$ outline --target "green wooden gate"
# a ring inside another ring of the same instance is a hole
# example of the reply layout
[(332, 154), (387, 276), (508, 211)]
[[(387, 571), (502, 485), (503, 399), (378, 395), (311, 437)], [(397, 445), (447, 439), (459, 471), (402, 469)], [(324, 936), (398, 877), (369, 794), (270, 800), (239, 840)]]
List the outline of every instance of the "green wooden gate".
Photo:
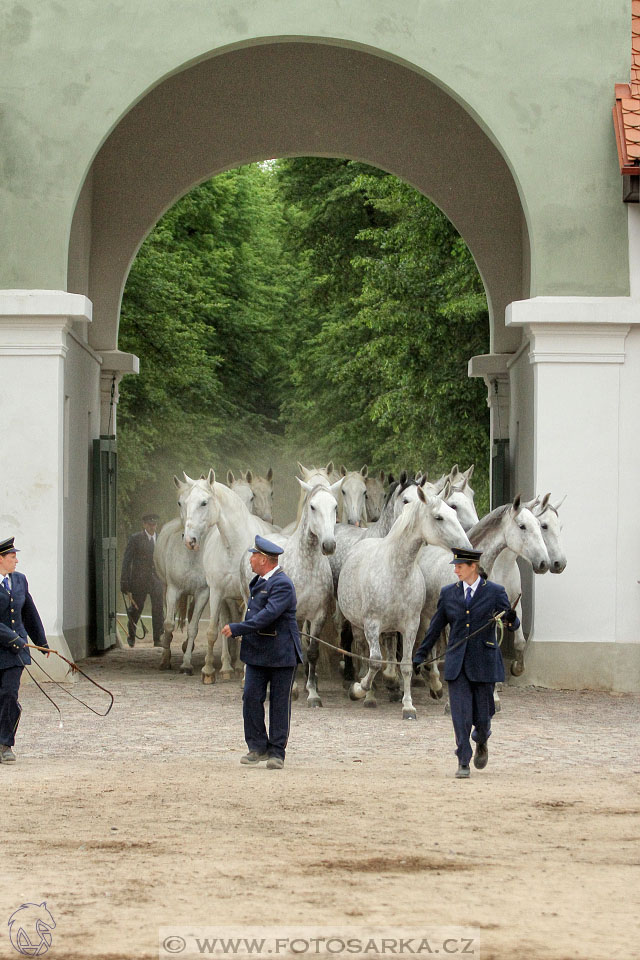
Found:
[(117, 644), (116, 627), (117, 569), (117, 537), (116, 530), (117, 508), (116, 504), (117, 484), (117, 443), (115, 437), (103, 436), (93, 441), (93, 527), (95, 586), (95, 647), (99, 650), (105, 650)]

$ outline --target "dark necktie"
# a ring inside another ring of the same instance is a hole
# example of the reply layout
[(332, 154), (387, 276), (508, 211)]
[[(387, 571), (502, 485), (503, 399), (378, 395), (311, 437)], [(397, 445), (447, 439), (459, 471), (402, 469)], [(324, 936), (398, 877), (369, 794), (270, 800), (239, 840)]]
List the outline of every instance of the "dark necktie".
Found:
[(6, 591), (10, 593), (11, 592), (10, 587), (8, 575), (3, 578), (3, 585)]
[(469, 605), (471, 601), (473, 594), (472, 590), (470, 586), (466, 586), (466, 601), (467, 605)]

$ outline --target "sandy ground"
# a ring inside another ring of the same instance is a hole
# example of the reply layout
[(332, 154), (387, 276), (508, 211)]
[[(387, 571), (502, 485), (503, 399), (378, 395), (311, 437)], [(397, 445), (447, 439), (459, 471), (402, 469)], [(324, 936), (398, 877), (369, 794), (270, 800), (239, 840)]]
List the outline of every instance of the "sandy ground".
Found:
[[(375, 712), (347, 700), (337, 677), (321, 684), (325, 708), (311, 711), (302, 699), (295, 704), (285, 770), (248, 769), (237, 762), (244, 751), (239, 684), (202, 685), (199, 678), (157, 672), (160, 653), (147, 643), (86, 661), (85, 668), (116, 694), (116, 704), (107, 719), (95, 718), (58, 692), (66, 723), (60, 731), (55, 712), (34, 686), (23, 687), (17, 763), (0, 765), (0, 794), (3, 812), (0, 883), (0, 957), (16, 957), (5, 921), (23, 902), (46, 902), (56, 921), (50, 958), (157, 958), (159, 928), (187, 925), (231, 930), (240, 937), (250, 926), (337, 928), (346, 936), (382, 926), (397, 932), (458, 924), (476, 929), (473, 957), (532, 960), (639, 958), (640, 818), (639, 698), (506, 687), (490, 746), (490, 765), (466, 781), (456, 781), (451, 720), (423, 689), (416, 690), (417, 722), (401, 721), (401, 705), (381, 700)], [(97, 704), (93, 689), (80, 682), (74, 690)]]

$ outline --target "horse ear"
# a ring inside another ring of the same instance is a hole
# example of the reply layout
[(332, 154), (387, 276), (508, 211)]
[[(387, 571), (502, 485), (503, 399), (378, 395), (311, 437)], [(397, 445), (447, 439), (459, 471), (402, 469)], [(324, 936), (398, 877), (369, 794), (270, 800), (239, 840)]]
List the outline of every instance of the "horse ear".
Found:
[(465, 475), (463, 482), (459, 485), (458, 490), (460, 492), (464, 492), (468, 482), (468, 479)]
[(366, 464), (364, 464), (360, 471), (361, 475), (365, 480), (368, 476), (368, 467)]
[(451, 481), (447, 480), (442, 490), (438, 495), (445, 502), (451, 496), (452, 490), (452, 486)]
[(550, 492), (545, 494), (540, 504), (540, 513), (545, 512), (549, 504), (550, 496)]
[[(340, 469), (340, 473), (342, 477), (346, 477), (347, 471), (345, 465), (341, 465)], [(330, 473), (329, 469), (327, 472)]]
[(473, 463), (463, 475), (467, 481), (469, 481), (473, 475), (475, 463), (474, 465)]
[(422, 501), (422, 502), (426, 504), (427, 502), (427, 498), (421, 486), (418, 486), (417, 491), (418, 499)]
[(310, 484), (298, 477), (295, 477), (295, 478), (302, 488), (304, 490), (308, 492), (311, 491), (312, 487)]
[(272, 482), (273, 478), (273, 472), (272, 467), (269, 467), (269, 469), (266, 476), (267, 481)]
[(185, 480), (185, 483), (192, 484), (195, 482), (183, 471), (183, 475)]
[(519, 494), (513, 499), (512, 509), (514, 513), (518, 513), (522, 506), (522, 501), (521, 494)]
[(408, 478), (408, 474), (406, 470), (402, 470), (399, 480), (400, 485), (404, 485), (407, 481)]
[(454, 480), (458, 475), (460, 471), (459, 470), (458, 464), (456, 463), (451, 469), (449, 476), (449, 477), (453, 483), (455, 481)]
[(341, 488), (345, 478), (343, 475), (339, 480), (330, 485), (329, 489), (332, 493), (336, 494)]
[(215, 473), (213, 469), (214, 468), (211, 468), (206, 478), (209, 484), (212, 488), (215, 481)]
[(379, 477), (380, 482), (384, 484), (385, 480), (385, 474), (384, 470), (380, 470)]
[(334, 471), (334, 464), (333, 460), (330, 460), (327, 464), (325, 470), (326, 468), (327, 475), (330, 476)]
[[(235, 481), (235, 477), (232, 471), (228, 469), (227, 476), (227, 483), (230, 487)], [(203, 474), (202, 479), (205, 479)]]
[(176, 488), (180, 489), (182, 487), (182, 483), (176, 475), (173, 476), (173, 481), (176, 487)]
[(297, 461), (297, 465), (300, 472), (303, 478), (307, 476), (309, 472), (305, 466), (299, 461)]
[(252, 483), (253, 481), (253, 477), (252, 472), (249, 468), (246, 472), (245, 478), (248, 483)]
[(557, 512), (562, 504), (563, 504), (567, 497), (566, 493), (557, 504), (553, 505), (553, 509)]
[(388, 484), (390, 485), (395, 482), (395, 479), (392, 473), (389, 473), (387, 479)]

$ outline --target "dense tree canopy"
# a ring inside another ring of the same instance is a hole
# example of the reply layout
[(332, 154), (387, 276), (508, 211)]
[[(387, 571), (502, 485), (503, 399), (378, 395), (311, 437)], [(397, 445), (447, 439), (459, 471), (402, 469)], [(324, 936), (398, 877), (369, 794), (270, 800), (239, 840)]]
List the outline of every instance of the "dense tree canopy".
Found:
[(457, 460), (463, 467), (475, 461), (481, 489), (486, 492), (488, 422), (483, 383), (467, 378), (467, 358), (488, 349), (488, 317), (483, 287), (468, 249), (446, 218), (430, 201), (396, 178), (368, 166), (343, 159), (301, 158), (252, 165), (229, 171), (195, 188), (163, 217), (143, 245), (130, 273), (123, 301), (119, 348), (141, 355), (141, 375), (123, 380), (119, 407), (120, 503), (128, 525), (148, 503), (164, 501), (171, 473), (184, 469), (197, 474), (210, 463), (219, 470), (286, 460), (328, 461), (390, 469), (427, 470), (433, 477)]

